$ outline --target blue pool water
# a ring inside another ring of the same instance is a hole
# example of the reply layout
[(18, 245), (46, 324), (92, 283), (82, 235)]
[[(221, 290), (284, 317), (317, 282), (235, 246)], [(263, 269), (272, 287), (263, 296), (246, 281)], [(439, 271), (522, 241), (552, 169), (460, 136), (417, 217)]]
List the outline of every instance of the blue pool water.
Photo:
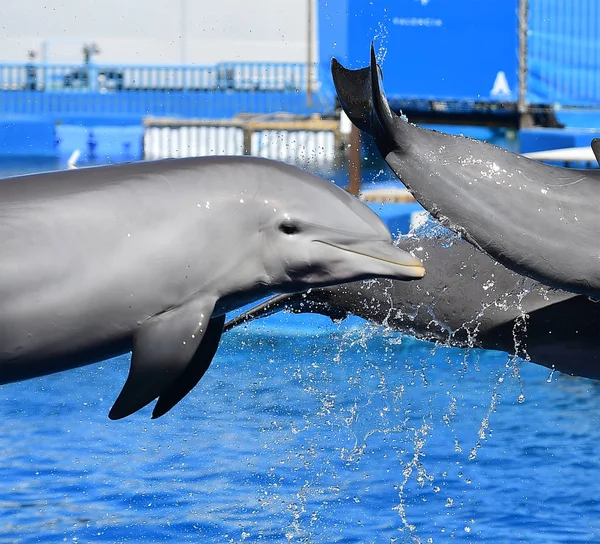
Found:
[(161, 419), (150, 421), (151, 407), (117, 423), (106, 416), (127, 375), (129, 356), (68, 372), (0, 387), (0, 453), (0, 542), (268, 542), (412, 543), (445, 542), (534, 543), (597, 542), (600, 538), (600, 506), (596, 480), (600, 472), (600, 383), (556, 374), (527, 363), (514, 364), (502, 353), (442, 348), (370, 326), (356, 317), (338, 326), (324, 317), (281, 314), (225, 334), (213, 364), (200, 384), (174, 409)]

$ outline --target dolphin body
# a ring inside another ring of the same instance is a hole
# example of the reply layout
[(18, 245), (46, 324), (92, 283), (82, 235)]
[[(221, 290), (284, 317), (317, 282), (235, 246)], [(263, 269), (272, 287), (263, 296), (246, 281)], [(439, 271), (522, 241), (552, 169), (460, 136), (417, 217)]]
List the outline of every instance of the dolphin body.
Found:
[[(379, 69), (372, 47), (370, 67), (357, 70), (348, 70), (333, 58), (332, 75), (341, 105), (357, 127), (371, 134), (384, 159), (422, 206), (441, 222), (509, 268), (551, 286), (596, 297), (600, 294), (600, 237), (597, 232), (600, 206), (600, 171), (580, 170), (550, 166), (480, 141), (424, 129), (411, 124), (391, 111), (381, 87)], [(600, 157), (600, 139), (591, 143), (596, 156)]]
[(227, 312), (266, 296), (377, 276), (405, 279), (421, 278), (424, 272), (420, 260), (393, 246), (388, 229), (374, 211), (332, 184), (297, 168), (273, 161), (246, 157), (208, 157), (115, 165), (15, 177), (0, 181), (0, 383), (18, 381), (77, 367), (132, 351), (129, 376), (108, 417), (123, 418), (158, 398), (152, 417), (166, 413), (190, 391), (202, 377), (217, 350)]
[(439, 226), (433, 233), (429, 229), (425, 236), (413, 234), (400, 237), (398, 243), (401, 248), (421, 258), (428, 273), (419, 282), (404, 282), (381, 279), (344, 284), (293, 295), (280, 295), (254, 307), (225, 324), (225, 330), (260, 317), (284, 310), (296, 313), (316, 313), (340, 320), (352, 315), (423, 340), (464, 348), (480, 348), (503, 351), (567, 374), (600, 379), (600, 338), (597, 325), (600, 321), (600, 304), (584, 296), (549, 288), (531, 279), (512, 272), (452, 233)]

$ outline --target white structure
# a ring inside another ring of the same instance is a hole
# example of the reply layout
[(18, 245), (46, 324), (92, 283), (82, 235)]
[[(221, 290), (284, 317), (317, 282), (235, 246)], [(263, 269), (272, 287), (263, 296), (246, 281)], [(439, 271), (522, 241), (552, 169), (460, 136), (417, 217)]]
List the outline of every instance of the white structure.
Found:
[[(196, 127), (192, 126), (176, 127), (151, 127), (146, 128), (144, 136), (144, 159), (155, 159), (223, 155), (242, 155), (244, 151), (244, 135), (242, 129), (230, 127)], [(250, 155), (279, 160), (293, 164), (332, 167), (335, 163), (339, 151), (336, 141), (336, 134), (332, 131), (282, 130), (263, 130), (252, 133)]]
[(34, 50), (41, 55), (45, 43), (49, 62), (81, 62), (83, 44), (96, 42), (101, 52), (95, 59), (99, 63), (182, 64), (212, 64), (223, 61), (307, 62), (308, 1), (286, 2), (279, 0), (260, 0), (256, 2), (241, 0), (67, 0), (28, 0), (24, 2), (1, 0), (0, 5), (0, 20), (4, 22), (0, 38), (0, 62), (26, 61), (28, 50)]

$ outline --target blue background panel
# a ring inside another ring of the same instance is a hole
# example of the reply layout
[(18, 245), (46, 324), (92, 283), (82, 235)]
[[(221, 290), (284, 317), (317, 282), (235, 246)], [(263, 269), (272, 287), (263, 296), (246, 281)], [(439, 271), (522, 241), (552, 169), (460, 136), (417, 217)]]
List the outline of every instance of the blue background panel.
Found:
[[(352, 68), (365, 67), (369, 58), (369, 44), (374, 40), (385, 75), (385, 89), (389, 99), (434, 99), (441, 100), (516, 101), (518, 94), (518, 0), (452, 0), (398, 0), (394, 2), (370, 2), (366, 0), (320, 0), (319, 11), (321, 77), (325, 84), (331, 57), (335, 55), (341, 62)], [(509, 93), (491, 94), (500, 71), (504, 74)]]
[(7, 155), (14, 157), (26, 156), (47, 157), (52, 157), (56, 155), (56, 138), (54, 121), (50, 119), (44, 119), (39, 117), (29, 116), (13, 116), (0, 119), (0, 156)]
[(600, 3), (596, 0), (575, 0), (568, 2), (556, 0), (529, 0), (528, 67), (528, 102), (536, 104), (550, 104), (559, 103), (566, 106), (585, 106), (598, 107), (600, 103)]

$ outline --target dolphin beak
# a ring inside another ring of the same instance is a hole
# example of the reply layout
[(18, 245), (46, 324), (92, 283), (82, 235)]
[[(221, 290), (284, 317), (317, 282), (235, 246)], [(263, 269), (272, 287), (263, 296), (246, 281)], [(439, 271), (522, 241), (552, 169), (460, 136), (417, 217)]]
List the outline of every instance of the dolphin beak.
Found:
[(379, 276), (394, 279), (407, 280), (420, 279), (425, 275), (425, 270), (421, 261), (407, 252), (396, 247), (388, 241), (371, 241), (358, 241), (344, 244), (319, 241), (324, 244), (336, 248), (340, 250), (362, 256), (373, 261), (366, 269), (371, 269)]

